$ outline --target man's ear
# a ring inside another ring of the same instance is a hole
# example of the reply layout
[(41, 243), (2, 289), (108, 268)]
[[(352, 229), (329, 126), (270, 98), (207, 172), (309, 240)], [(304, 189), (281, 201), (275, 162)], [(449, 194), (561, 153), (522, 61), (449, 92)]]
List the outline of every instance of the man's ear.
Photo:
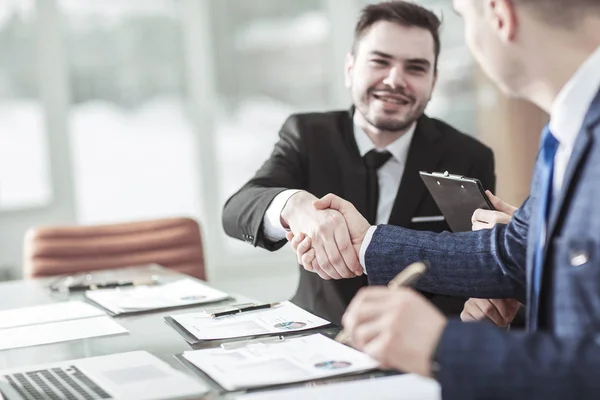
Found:
[(353, 70), (355, 61), (354, 55), (352, 53), (348, 53), (345, 58), (345, 85), (348, 89), (349, 88), (351, 87), (353, 82), (352, 75)]
[(506, 43), (512, 41), (516, 35), (517, 25), (517, 16), (515, 6), (511, 0), (484, 0), (484, 3), (486, 18), (492, 25), (493, 30), (497, 33), (501, 41)]

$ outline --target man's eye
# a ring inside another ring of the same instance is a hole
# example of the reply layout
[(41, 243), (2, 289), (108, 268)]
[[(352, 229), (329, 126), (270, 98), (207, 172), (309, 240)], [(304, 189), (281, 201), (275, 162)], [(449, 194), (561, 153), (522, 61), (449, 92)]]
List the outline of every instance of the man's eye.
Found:
[(380, 66), (388, 65), (388, 62), (386, 60), (380, 59), (372, 59), (371, 62), (377, 65), (382, 65)]

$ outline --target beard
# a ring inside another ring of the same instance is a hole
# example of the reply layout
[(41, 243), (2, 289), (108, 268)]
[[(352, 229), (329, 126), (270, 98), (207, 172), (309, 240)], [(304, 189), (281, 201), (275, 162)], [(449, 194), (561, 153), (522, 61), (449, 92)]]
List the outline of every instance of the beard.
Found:
[[(357, 109), (362, 115), (367, 123), (379, 130), (394, 133), (404, 131), (411, 127), (423, 114), (430, 99), (418, 99), (406, 93), (402, 90), (379, 90), (372, 88), (367, 91), (366, 95), (362, 98), (360, 102), (355, 103)], [(394, 95), (399, 95), (407, 99), (408, 103), (403, 106), (404, 109), (396, 110), (375, 110), (376, 105), (371, 104), (374, 91), (381, 95), (389, 94)]]

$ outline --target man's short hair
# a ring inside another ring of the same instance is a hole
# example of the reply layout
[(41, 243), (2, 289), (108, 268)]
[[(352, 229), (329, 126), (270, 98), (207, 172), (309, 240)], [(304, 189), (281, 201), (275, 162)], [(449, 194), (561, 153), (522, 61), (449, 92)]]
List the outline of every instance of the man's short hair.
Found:
[(354, 40), (352, 52), (355, 53), (362, 37), (371, 26), (380, 21), (386, 21), (398, 24), (407, 27), (418, 27), (430, 31), (434, 41), (435, 65), (435, 70), (437, 70), (437, 64), (441, 46), (439, 32), (441, 24), (441, 20), (432, 11), (411, 2), (400, 0), (395, 1), (389, 1), (368, 5), (362, 10), (361, 15), (355, 27)]

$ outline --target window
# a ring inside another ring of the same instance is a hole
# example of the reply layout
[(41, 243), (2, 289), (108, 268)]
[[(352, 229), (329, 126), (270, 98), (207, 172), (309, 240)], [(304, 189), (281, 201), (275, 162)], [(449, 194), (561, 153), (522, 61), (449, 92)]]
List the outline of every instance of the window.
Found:
[(0, 57), (0, 211), (7, 211), (38, 207), (46, 205), (52, 200), (52, 191), (50, 177), (46, 130), (43, 106), (39, 99), (38, 86), (37, 38), (35, 11), (33, 0), (5, 0), (0, 3), (0, 54), (9, 55)]
[[(211, 4), (213, 20), (220, 21), (212, 27), (216, 60), (216, 70), (218, 113), (215, 123), (214, 139), (217, 151), (217, 165), (219, 188), (219, 200), (221, 207), (228, 197), (243, 185), (269, 156), (278, 138), (279, 129), (290, 114), (303, 111), (324, 111), (331, 108), (332, 98), (331, 85), (336, 77), (331, 76), (331, 22), (322, 1), (262, 0), (252, 2), (232, 0), (213, 0)], [(243, 242), (225, 239), (226, 249), (241, 252), (249, 252), (253, 249)], [(343, 60), (339, 60), (340, 76), (343, 71)]]
[(197, 156), (193, 130), (188, 118), (181, 25), (177, 0), (90, 0), (83, 2), (76, 0), (61, 0), (57, 3), (65, 17), (65, 37), (68, 53), (68, 63), (72, 104), (67, 118), (72, 138), (78, 222), (97, 223), (180, 215), (199, 216), (200, 202), (197, 185), (198, 177)]

